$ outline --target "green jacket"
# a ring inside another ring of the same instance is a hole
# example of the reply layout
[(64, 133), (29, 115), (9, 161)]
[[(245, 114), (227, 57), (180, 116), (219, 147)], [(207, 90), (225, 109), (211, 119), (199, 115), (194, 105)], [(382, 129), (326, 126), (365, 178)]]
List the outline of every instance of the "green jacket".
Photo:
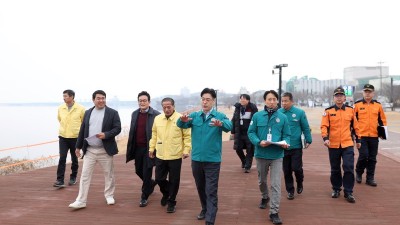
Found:
[(270, 131), (272, 135), (272, 142), (277, 142), (285, 140), (290, 145), (290, 137), (291, 135), (289, 126), (288, 121), (285, 115), (278, 111), (274, 112), (269, 118), (267, 111), (263, 110), (254, 114), (248, 130), (248, 136), (250, 140), (255, 146), (255, 152), (254, 156), (257, 158), (270, 159), (274, 160), (275, 159), (284, 158), (284, 148), (277, 145), (272, 144), (266, 147), (262, 147), (258, 144), (263, 140), (267, 140), (267, 136)]
[[(208, 118), (204, 120), (204, 113), (201, 111), (193, 112), (188, 116), (192, 119), (187, 122), (182, 122), (180, 118), (177, 121), (177, 126), (181, 128), (191, 128), (192, 151), (191, 156), (192, 160), (202, 162), (221, 162), (222, 154), (222, 132), (229, 132), (232, 128), (232, 124), (225, 114), (214, 110), (212, 110)], [(210, 126), (211, 120), (213, 118), (217, 119), (223, 122), (221, 127)]]
[(278, 111), (283, 113), (287, 117), (290, 127), (291, 134), (290, 145), (289, 149), (297, 149), (302, 148), (301, 138), (301, 134), (303, 133), (305, 137), (305, 141), (310, 144), (312, 143), (312, 138), (308, 121), (305, 112), (301, 109), (293, 106), (288, 110), (283, 109), (285, 108), (280, 108)]

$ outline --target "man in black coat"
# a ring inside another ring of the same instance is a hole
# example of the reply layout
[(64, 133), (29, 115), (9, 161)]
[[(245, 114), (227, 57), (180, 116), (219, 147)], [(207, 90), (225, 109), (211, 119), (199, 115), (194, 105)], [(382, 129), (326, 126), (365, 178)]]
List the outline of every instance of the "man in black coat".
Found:
[(141, 207), (147, 206), (148, 202), (148, 198), (154, 190), (156, 183), (152, 178), (153, 168), (155, 164), (154, 159), (149, 158), (149, 141), (152, 135), (152, 128), (155, 117), (161, 113), (150, 106), (150, 96), (148, 92), (142, 90), (138, 95), (139, 108), (132, 113), (131, 122), (127, 146), (126, 159), (127, 163), (134, 159), (135, 161), (135, 168), (136, 174), (140, 177), (143, 182), (141, 199), (139, 205)]
[[(242, 167), (245, 173), (249, 173), (251, 168), (254, 154), (254, 147), (250, 141), (248, 137), (247, 133), (251, 119), (258, 110), (255, 104), (250, 102), (250, 96), (247, 94), (240, 94), (240, 101), (234, 105), (235, 109), (232, 120), (231, 119), (233, 126), (231, 132), (233, 136), (234, 141), (234, 145), (233, 147), (239, 157), (241, 161)], [(244, 149), (246, 149), (246, 156), (244, 153)]]
[(77, 157), (81, 157), (80, 151), (82, 148), (84, 159), (81, 175), (78, 198), (68, 206), (75, 209), (85, 208), (91, 180), (95, 166), (98, 162), (101, 166), (103, 170), (105, 179), (105, 187), (104, 194), (107, 204), (111, 205), (115, 204), (114, 196), (115, 182), (113, 156), (118, 153), (117, 144), (115, 138), (121, 131), (121, 124), (119, 115), (117, 111), (106, 106), (106, 93), (101, 90), (97, 90), (92, 94), (92, 99), (95, 106), (86, 111), (80, 129), (76, 145), (75, 153)]

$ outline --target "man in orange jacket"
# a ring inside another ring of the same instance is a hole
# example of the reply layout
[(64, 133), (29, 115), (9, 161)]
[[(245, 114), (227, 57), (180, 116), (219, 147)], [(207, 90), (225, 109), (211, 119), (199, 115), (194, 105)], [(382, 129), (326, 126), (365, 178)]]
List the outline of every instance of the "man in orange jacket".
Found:
[[(321, 126), (321, 132), (324, 144), (329, 150), (329, 157), (331, 169), (331, 174), (330, 178), (333, 191), (331, 197), (334, 198), (339, 198), (342, 185), (344, 189), (344, 196), (347, 201), (351, 203), (355, 203), (355, 199), (353, 195), (354, 179), (354, 144), (353, 135), (356, 135), (357, 148), (361, 147), (360, 146), (358, 122), (354, 113), (353, 108), (344, 104), (345, 100), (344, 89), (339, 87), (334, 90), (334, 105), (326, 109), (322, 117)], [(343, 160), (343, 177), (341, 170), (341, 160)]]
[(362, 175), (366, 168), (366, 184), (372, 186), (377, 186), (377, 183), (374, 178), (375, 173), (375, 169), (377, 161), (378, 145), (379, 141), (377, 127), (380, 126), (387, 126), (386, 117), (381, 104), (375, 100), (373, 100), (374, 94), (374, 86), (370, 84), (365, 84), (363, 91), (363, 99), (355, 102), (354, 108), (355, 114), (359, 123), (360, 132), (361, 140), (361, 146), (359, 149), (359, 155), (356, 166), (356, 179), (357, 183), (362, 183)]

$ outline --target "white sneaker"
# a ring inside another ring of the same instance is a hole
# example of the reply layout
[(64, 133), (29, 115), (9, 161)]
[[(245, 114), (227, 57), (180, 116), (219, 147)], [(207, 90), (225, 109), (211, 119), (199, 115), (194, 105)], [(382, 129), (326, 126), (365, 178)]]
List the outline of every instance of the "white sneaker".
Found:
[(81, 201), (76, 201), (72, 203), (69, 205), (69, 208), (79, 209), (84, 208), (86, 207), (86, 203), (80, 202)]
[(108, 205), (114, 205), (115, 203), (115, 199), (112, 197), (107, 197), (106, 200)]

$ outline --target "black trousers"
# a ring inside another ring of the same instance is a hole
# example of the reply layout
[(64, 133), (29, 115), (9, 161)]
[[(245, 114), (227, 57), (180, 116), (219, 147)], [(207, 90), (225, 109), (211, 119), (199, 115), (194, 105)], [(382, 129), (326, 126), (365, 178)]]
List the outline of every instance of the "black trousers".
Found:
[(205, 218), (206, 222), (215, 223), (216, 216), (218, 209), (218, 184), (220, 171), (220, 167), (221, 163), (219, 162), (200, 162), (192, 160), (192, 170), (201, 204), (202, 210), (206, 210)]
[(71, 167), (71, 171), (70, 178), (75, 179), (76, 179), (78, 171), (79, 165), (78, 163), (78, 159), (75, 153), (76, 145), (77, 138), (64, 138), (60, 136), (59, 137), (59, 154), (60, 156), (58, 164), (57, 173), (57, 180), (60, 181), (64, 181), (64, 177), (66, 166), (66, 158), (67, 160), (68, 151), (70, 151), (71, 159), (72, 162)]
[[(242, 165), (242, 167), (246, 169), (250, 169), (251, 168), (254, 154), (254, 147), (251, 143), (247, 135), (241, 135), (239, 138), (237, 147), (236, 152), (241, 161)], [(246, 154), (244, 154), (244, 149), (246, 149)]]
[(153, 166), (150, 162), (149, 156), (148, 155), (148, 151), (146, 147), (136, 147), (135, 154), (135, 168), (136, 174), (140, 177), (143, 182), (142, 187), (142, 193), (141, 198), (144, 199), (148, 199), (148, 198), (153, 191), (154, 189), (154, 182), (152, 179)]
[[(349, 194), (353, 193), (354, 181), (355, 181), (354, 174), (354, 150), (353, 146), (343, 148), (329, 148), (329, 157), (331, 169), (331, 174), (330, 178), (333, 190), (341, 191), (342, 184), (344, 188), (344, 192)], [(343, 174), (340, 167), (342, 162)]]
[[(168, 196), (168, 204), (176, 205), (176, 197), (179, 189), (180, 183), (181, 168), (182, 162), (182, 158), (173, 160), (163, 160), (156, 158), (155, 180), (160, 187), (160, 191), (162, 192), (163, 196)], [(166, 179), (168, 175), (168, 180)]]
[(293, 171), (295, 176), (297, 185), (302, 185), (304, 178), (303, 167), (303, 163), (302, 159), (303, 151), (300, 147), (299, 149), (285, 150), (284, 154), (283, 163), (283, 170), (284, 174), (286, 191), (289, 193), (294, 193), (294, 186)]
[(377, 161), (378, 147), (379, 141), (378, 137), (362, 137), (361, 140), (361, 147), (359, 150), (359, 155), (356, 166), (356, 173), (359, 175), (363, 175), (365, 168), (367, 173), (366, 177), (367, 181), (371, 181), (374, 180), (375, 170)]

